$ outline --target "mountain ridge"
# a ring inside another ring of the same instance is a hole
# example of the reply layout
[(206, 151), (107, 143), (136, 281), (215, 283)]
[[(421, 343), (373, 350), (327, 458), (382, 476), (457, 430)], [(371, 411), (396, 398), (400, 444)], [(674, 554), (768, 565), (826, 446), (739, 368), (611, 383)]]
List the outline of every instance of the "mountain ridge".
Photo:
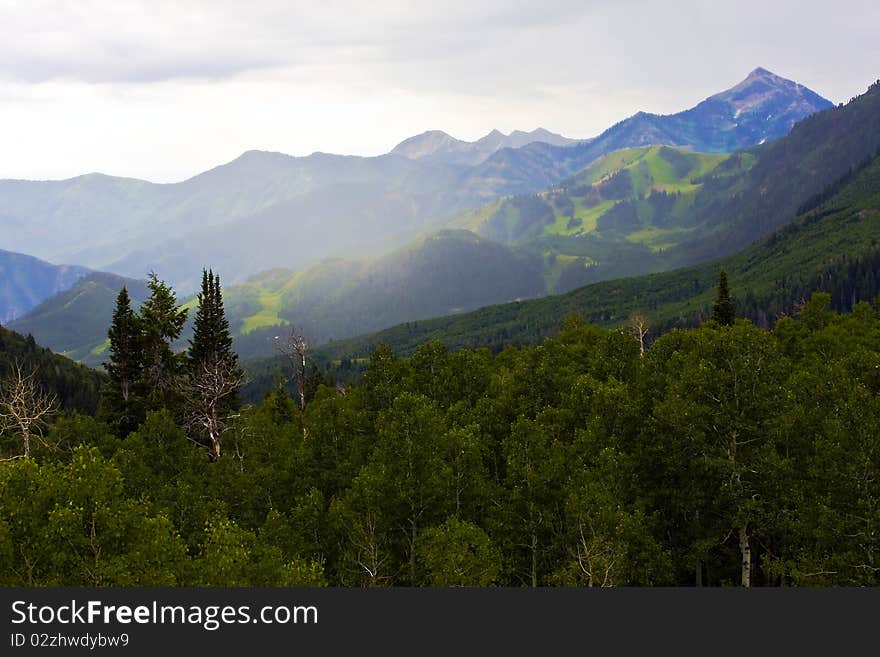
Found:
[(441, 130), (429, 130), (403, 140), (392, 149), (389, 154), (399, 155), (412, 159), (428, 159), (445, 163), (472, 166), (480, 163), (502, 148), (520, 148), (534, 142), (539, 142), (557, 146), (564, 146), (576, 143), (581, 140), (571, 139), (539, 127), (530, 132), (514, 130), (509, 135), (494, 129), (482, 137), (472, 142), (458, 139)]

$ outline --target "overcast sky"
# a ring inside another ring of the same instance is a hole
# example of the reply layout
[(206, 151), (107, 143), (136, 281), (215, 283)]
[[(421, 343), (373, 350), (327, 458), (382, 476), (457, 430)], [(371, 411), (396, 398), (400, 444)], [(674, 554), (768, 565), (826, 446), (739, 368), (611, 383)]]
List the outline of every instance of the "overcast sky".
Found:
[(672, 114), (738, 82), (757, 65), (799, 82), (835, 102), (847, 101), (880, 75), (880, 2), (839, 0), (835, 2), (743, 0), (737, 2), (592, 0), (490, 1), (310, 1), (80, 0), (74, 1), (0, 0), (0, 178), (60, 178), (96, 171), (163, 182), (181, 180), (254, 148), (303, 155), (316, 151), (364, 155), (385, 153), (403, 138), (432, 128), (472, 141), (493, 128), (529, 130), (539, 126), (573, 137), (590, 137), (638, 110)]

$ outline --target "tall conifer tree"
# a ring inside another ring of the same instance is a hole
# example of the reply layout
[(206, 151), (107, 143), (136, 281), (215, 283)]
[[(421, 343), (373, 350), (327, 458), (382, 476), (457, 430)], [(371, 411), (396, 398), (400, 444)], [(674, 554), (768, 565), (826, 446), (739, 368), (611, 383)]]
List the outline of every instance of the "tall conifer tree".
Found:
[(718, 295), (712, 310), (712, 319), (722, 326), (733, 326), (736, 317), (733, 302), (730, 295), (726, 271), (722, 270), (719, 276)]
[(131, 308), (131, 301), (127, 290), (124, 286), (118, 295), (111, 326), (108, 331), (109, 345), (109, 362), (105, 364), (110, 381), (104, 390), (104, 415), (108, 416), (116, 426), (118, 434), (123, 437), (135, 429), (143, 419), (143, 405), (137, 386), (141, 373), (143, 363), (141, 325), (138, 317)]
[(147, 405), (147, 410), (159, 410), (166, 407), (174, 413), (178, 406), (178, 400), (175, 392), (176, 380), (182, 370), (183, 356), (174, 353), (171, 344), (180, 337), (187, 315), (187, 309), (179, 309), (173, 289), (150, 272), (148, 286), (152, 295), (141, 305), (140, 320), (142, 327), (143, 373), (141, 385)]
[(194, 334), (190, 343), (184, 389), (186, 424), (195, 435), (193, 439), (207, 448), (213, 460), (220, 459), (222, 438), (229, 416), (239, 407), (238, 390), (244, 377), (238, 362), (237, 355), (232, 349), (233, 342), (223, 305), (219, 275), (203, 270), (202, 289), (198, 296), (199, 304), (194, 323)]
[(194, 321), (194, 333), (190, 345), (188, 356), (190, 369), (211, 360), (221, 361), (237, 365), (237, 355), (232, 349), (233, 339), (231, 335), (223, 304), (219, 275), (215, 275), (211, 270), (203, 270), (202, 289), (198, 296), (199, 306)]

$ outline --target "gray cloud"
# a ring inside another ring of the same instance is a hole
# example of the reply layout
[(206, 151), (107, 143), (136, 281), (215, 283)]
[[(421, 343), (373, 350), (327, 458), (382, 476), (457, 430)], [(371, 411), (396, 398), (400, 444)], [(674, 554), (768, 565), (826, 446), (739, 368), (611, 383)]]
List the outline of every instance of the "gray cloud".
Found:
[(509, 42), (505, 36), (518, 31), (550, 29), (588, 11), (590, 4), (553, 0), (540, 4), (532, 2), (450, 2), (432, 5), (391, 1), (365, 2), (292, 3), (257, 0), (253, 2), (97, 2), (80, 2), (67, 5), (36, 0), (25, 5), (0, 3), (0, 78), (37, 83), (58, 79), (70, 79), (90, 83), (143, 83), (182, 78), (221, 79), (260, 69), (286, 67), (293, 69), (312, 63), (336, 64), (354, 67), (370, 62), (437, 61), (479, 52), (496, 44)]

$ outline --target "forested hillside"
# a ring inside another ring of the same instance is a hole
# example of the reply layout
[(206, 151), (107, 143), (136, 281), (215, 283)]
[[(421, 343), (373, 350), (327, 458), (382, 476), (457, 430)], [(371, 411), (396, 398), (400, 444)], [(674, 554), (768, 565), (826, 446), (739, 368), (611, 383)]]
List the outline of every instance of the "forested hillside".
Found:
[(57, 398), (60, 409), (93, 414), (97, 411), (99, 403), (99, 389), (105, 378), (101, 373), (53, 353), (49, 350), (38, 345), (31, 335), (24, 335), (0, 326), (0, 381), (9, 381), (18, 365), (26, 376), (34, 372), (38, 389)]

